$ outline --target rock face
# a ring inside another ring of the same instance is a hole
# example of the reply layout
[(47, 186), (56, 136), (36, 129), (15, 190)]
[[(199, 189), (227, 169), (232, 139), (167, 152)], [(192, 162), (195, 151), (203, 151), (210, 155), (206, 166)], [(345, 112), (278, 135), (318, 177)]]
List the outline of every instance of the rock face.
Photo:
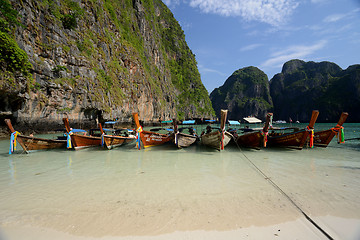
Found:
[(320, 122), (337, 122), (341, 112), (345, 111), (349, 112), (349, 116), (348, 121), (360, 121), (360, 116), (357, 109), (360, 109), (360, 81), (359, 77), (360, 71), (360, 65), (350, 66), (347, 70), (342, 70), (339, 66), (334, 63), (328, 62), (322, 62), (318, 63), (312, 62), (306, 62), (299, 60), (291, 60), (283, 65), (282, 72), (274, 76), (270, 83), (271, 96), (274, 104), (274, 118), (288, 121), (289, 118), (303, 122), (309, 122), (312, 110), (317, 109), (320, 113), (318, 120)]
[(260, 70), (254, 67), (249, 67), (237, 70), (225, 81), (224, 85), (214, 90), (210, 96), (214, 108), (217, 114), (221, 108), (225, 109), (229, 109), (229, 119), (241, 120), (245, 116), (252, 115), (256, 116), (264, 120), (266, 112), (274, 112), (274, 120), (282, 120), (289, 121), (290, 117), (293, 121), (308, 122), (310, 119), (312, 110), (319, 110), (320, 114), (318, 118), (318, 122), (337, 122), (340, 116), (343, 111), (348, 112), (349, 116), (346, 122), (360, 122), (360, 65), (353, 65), (344, 70), (334, 63), (328, 62), (306, 62), (299, 60), (291, 60), (283, 65), (282, 72), (274, 76), (270, 81), (270, 86), (266, 75)]
[(239, 120), (250, 115), (254, 115), (264, 120), (268, 111), (272, 111), (273, 105), (270, 95), (268, 76), (262, 71), (255, 67), (246, 67), (236, 71), (225, 81), (224, 85), (218, 88), (214, 89), (210, 96), (216, 114), (220, 114), (220, 109), (229, 109), (228, 118), (229, 119)]
[[(200, 79), (194, 55), (186, 44), (184, 33), (168, 8), (159, 0), (143, 1), (139, 0), (93, 1), (52, 0), (46, 1), (24, 0), (22, 1), (10, 0), (11, 5), (18, 13), (19, 24), (11, 29), (2, 31), (11, 36), (26, 54), (31, 65), (28, 76), (19, 70), (9, 68), (5, 60), (0, 62), (3, 72), (0, 79), (0, 117), (9, 117), (25, 127), (30, 125), (34, 128), (38, 126), (62, 125), (61, 119), (66, 116), (70, 119), (70, 123), (94, 124), (96, 119), (109, 119), (116, 118), (127, 123), (132, 120), (132, 112), (138, 112), (141, 120), (148, 121), (163, 119), (194, 117), (210, 117), (213, 112), (208, 94)], [(7, 20), (3, 12), (0, 17)]]

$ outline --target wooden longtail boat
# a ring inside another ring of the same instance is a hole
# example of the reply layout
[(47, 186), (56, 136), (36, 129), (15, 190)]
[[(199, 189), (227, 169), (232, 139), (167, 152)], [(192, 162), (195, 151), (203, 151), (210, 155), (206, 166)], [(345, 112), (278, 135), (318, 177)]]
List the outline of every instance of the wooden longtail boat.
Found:
[(144, 148), (145, 148), (153, 146), (161, 145), (170, 141), (174, 138), (174, 134), (169, 133), (167, 134), (157, 133), (159, 132), (147, 131), (143, 130), (139, 122), (138, 113), (133, 113), (133, 117), (137, 128), (137, 145), (139, 150), (141, 147), (141, 142)]
[(101, 146), (101, 137), (89, 136), (76, 133), (73, 133), (70, 128), (68, 119), (67, 118), (63, 118), (63, 121), (67, 132), (70, 136), (71, 140), (71, 148), (73, 148), (76, 150), (84, 148), (97, 146)]
[[(11, 143), (13, 147), (15, 143), (16, 140), (18, 142), (26, 153), (28, 153), (32, 151), (40, 150), (53, 149), (62, 148), (66, 148), (66, 140), (60, 140), (41, 138), (30, 136), (25, 136), (17, 132), (16, 132), (11, 123), (10, 119), (5, 119), (5, 122), (10, 130), (13, 136), (15, 136), (11, 138), (15, 141)], [(12, 153), (14, 149), (12, 148), (9, 152), (10, 155)]]
[(301, 150), (306, 142), (309, 135), (313, 129), (314, 126), (320, 111), (314, 110), (313, 109), (311, 119), (307, 127), (307, 128), (297, 131), (289, 133), (282, 133), (284, 134), (270, 132), (268, 135), (268, 141), (267, 145), (270, 147), (286, 147), (293, 148)]
[[(120, 135), (107, 135), (102, 127), (101, 123), (99, 123), (99, 127), (102, 134), (102, 143), (107, 149), (111, 149), (115, 147), (119, 147), (120, 146), (134, 141), (137, 138), (133, 135), (122, 136)], [(127, 132), (127, 129), (123, 129), (126, 130)]]
[(270, 121), (272, 116), (272, 113), (268, 113), (266, 119), (265, 125), (261, 131), (248, 132), (237, 136), (236, 141), (237, 145), (241, 147), (246, 147), (251, 148), (260, 149), (261, 146), (266, 147), (267, 141), (268, 130), (270, 125)]
[(173, 122), (174, 126), (174, 131), (175, 135), (173, 140), (175, 144), (178, 148), (182, 148), (187, 147), (191, 145), (196, 142), (197, 138), (198, 138), (195, 132), (192, 127), (187, 128), (189, 130), (189, 134), (182, 132), (182, 130), (187, 129), (185, 128), (178, 128), (175, 118)]
[(225, 129), (225, 125), (227, 113), (228, 110), (221, 110), (221, 118), (220, 129), (217, 129), (213, 131), (209, 125), (207, 128), (207, 132), (202, 134), (201, 137), (201, 143), (204, 145), (214, 148), (218, 150), (223, 150), (225, 146), (229, 143), (232, 138), (233, 137), (231, 133), (227, 132)]
[[(342, 127), (343, 124), (346, 120), (348, 116), (348, 113), (343, 111), (338, 122), (336, 126), (333, 128), (327, 130), (315, 132), (314, 135), (314, 145), (316, 146), (323, 147), (327, 147), (328, 145), (334, 137), (336, 135), (340, 136), (341, 138), (340, 134)], [(339, 143), (342, 141), (338, 141)]]

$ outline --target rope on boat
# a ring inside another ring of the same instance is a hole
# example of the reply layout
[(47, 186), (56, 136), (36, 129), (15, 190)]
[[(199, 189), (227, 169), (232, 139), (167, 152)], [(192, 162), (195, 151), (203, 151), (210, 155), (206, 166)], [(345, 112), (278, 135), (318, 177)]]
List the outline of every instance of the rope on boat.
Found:
[(343, 126), (339, 126), (337, 125), (336, 127), (332, 128), (331, 129), (332, 132), (334, 132), (338, 139), (338, 143), (340, 144), (341, 143), (345, 143), (344, 132), (344, 128)]
[(360, 140), (360, 138), (352, 138), (348, 139), (345, 139), (345, 141), (354, 140)]
[(306, 214), (291, 198), (288, 194), (287, 194), (273, 181), (259, 168), (249, 159), (241, 149), (237, 143), (236, 141), (236, 144), (238, 148), (242, 154), (261, 175), (276, 189), (292, 203), (305, 217), (308, 221), (312, 224), (320, 231), (330, 240), (334, 240), (327, 232), (318, 225), (315, 221), (311, 219), (311, 217)]

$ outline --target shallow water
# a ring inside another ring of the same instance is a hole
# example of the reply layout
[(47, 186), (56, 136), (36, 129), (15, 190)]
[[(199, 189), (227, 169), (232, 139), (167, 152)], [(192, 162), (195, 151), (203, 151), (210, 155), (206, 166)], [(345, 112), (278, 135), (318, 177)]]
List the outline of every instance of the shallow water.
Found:
[[(14, 154), (8, 155), (9, 140), (0, 141), (0, 227), (19, 226), (32, 226), (48, 228), (78, 236), (90, 236), (94, 237), (138, 235), (155, 235), (180, 231), (209, 230), (227, 231), (252, 226), (267, 226), (294, 220), (304, 216), (299, 209), (315, 220), (322, 227), (326, 227), (331, 233), (344, 239), (355, 239), (360, 236), (360, 232), (356, 232), (360, 227), (360, 141), (348, 141), (340, 146), (334, 138), (327, 148), (319, 148), (298, 150), (280, 149), (264, 149), (260, 150), (240, 149), (235, 146), (228, 146), (221, 152), (201, 146), (194, 146), (179, 150), (169, 145), (137, 150), (134, 143), (111, 150), (96, 148), (75, 151), (67, 150), (53, 150), (23, 154), (20, 149)], [(341, 224), (325, 220), (329, 216), (356, 220), (353, 234), (343, 233)], [(345, 139), (360, 137), (360, 124), (345, 124)], [(317, 129), (328, 129), (336, 124), (316, 124)]]

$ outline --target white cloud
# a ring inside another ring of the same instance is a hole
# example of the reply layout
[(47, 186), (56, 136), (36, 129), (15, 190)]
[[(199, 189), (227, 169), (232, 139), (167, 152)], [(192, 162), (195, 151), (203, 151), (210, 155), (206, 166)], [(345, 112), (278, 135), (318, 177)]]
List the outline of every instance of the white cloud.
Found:
[(360, 8), (358, 8), (351, 11), (351, 12), (340, 14), (333, 14), (326, 17), (323, 21), (323, 22), (330, 23), (337, 22), (345, 18), (350, 18), (355, 16), (359, 14)]
[(286, 20), (293, 12), (297, 8), (299, 4), (294, 0), (189, 0), (190, 7), (199, 8), (203, 12), (217, 14), (223, 16), (232, 16), (241, 17), (247, 21), (258, 21), (270, 24), (270, 25), (277, 26), (284, 24)]
[(311, 0), (312, 3), (316, 4), (320, 3), (324, 3), (328, 0)]
[(286, 62), (292, 59), (296, 59), (300, 58), (302, 59), (325, 47), (327, 43), (327, 41), (326, 40), (322, 40), (310, 46), (303, 45), (299, 45), (291, 46), (283, 50), (276, 52), (274, 52), (268, 60), (261, 64), (261, 67), (267, 68), (272, 67), (279, 67), (283, 65)]
[(198, 67), (200, 72), (205, 74), (208, 73), (215, 73), (221, 76), (226, 76), (226, 74), (217, 70), (204, 67), (203, 65), (199, 65)]
[(348, 15), (346, 14), (332, 14), (334, 15), (327, 16), (323, 21), (328, 23), (335, 22), (336, 22), (342, 19)]
[(241, 52), (254, 50), (255, 49), (262, 46), (264, 44), (252, 44), (245, 46), (240, 49)]
[(167, 8), (172, 8), (180, 4), (180, 0), (163, 0), (163, 3), (167, 5), (169, 7)]

